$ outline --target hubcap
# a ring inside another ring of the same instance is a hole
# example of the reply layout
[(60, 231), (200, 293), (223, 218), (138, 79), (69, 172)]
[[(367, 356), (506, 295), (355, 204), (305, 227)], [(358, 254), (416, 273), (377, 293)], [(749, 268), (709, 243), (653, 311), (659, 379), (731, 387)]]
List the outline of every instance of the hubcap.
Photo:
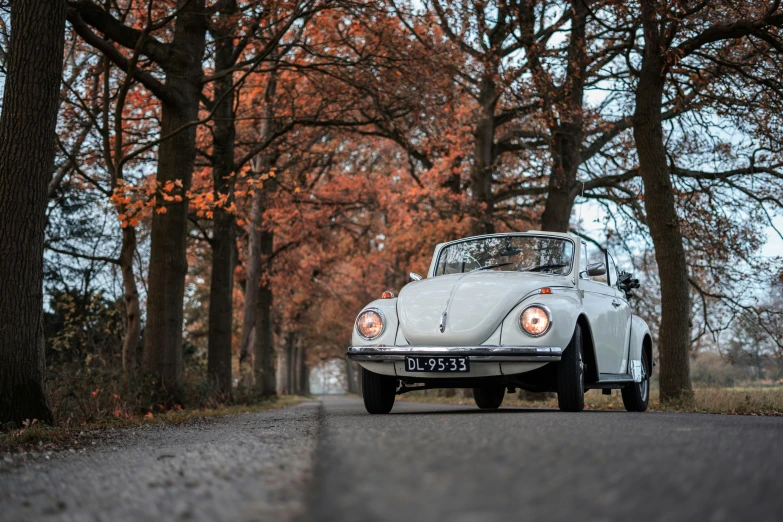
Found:
[(642, 401), (646, 401), (647, 400), (649, 388), (649, 380), (647, 376), (647, 364), (646, 359), (643, 355), (642, 360), (642, 382), (640, 383), (641, 389), (640, 389)]

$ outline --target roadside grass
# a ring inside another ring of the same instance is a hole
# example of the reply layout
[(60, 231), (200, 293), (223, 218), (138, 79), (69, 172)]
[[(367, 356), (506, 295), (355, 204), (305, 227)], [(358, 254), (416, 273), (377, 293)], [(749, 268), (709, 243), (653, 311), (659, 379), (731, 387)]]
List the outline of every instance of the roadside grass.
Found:
[(197, 409), (176, 409), (157, 414), (150, 413), (133, 416), (108, 416), (95, 421), (79, 425), (51, 426), (33, 421), (18, 429), (13, 429), (0, 433), (0, 453), (21, 452), (32, 450), (52, 450), (79, 447), (79, 439), (84, 436), (88, 438), (106, 430), (159, 424), (172, 425), (181, 425), (195, 420), (238, 414), (243, 414), (293, 406), (307, 399), (303, 396), (283, 395), (274, 398), (264, 399), (252, 404), (243, 404)]
[[(693, 401), (676, 404), (661, 404), (657, 387), (652, 389), (648, 411), (686, 412), (720, 414), (772, 416), (783, 416), (783, 386), (769, 387), (707, 388), (695, 388)], [(468, 405), (475, 405), (471, 392), (457, 394), (449, 397), (437, 394), (432, 391), (421, 391), (404, 394), (398, 398), (406, 401)], [(585, 410), (612, 410), (625, 411), (619, 390), (613, 390), (612, 395), (602, 395), (600, 390), (590, 390), (585, 395)], [(557, 400), (553, 395), (540, 400), (520, 399), (518, 395), (507, 394), (502, 406), (533, 408), (557, 408)]]

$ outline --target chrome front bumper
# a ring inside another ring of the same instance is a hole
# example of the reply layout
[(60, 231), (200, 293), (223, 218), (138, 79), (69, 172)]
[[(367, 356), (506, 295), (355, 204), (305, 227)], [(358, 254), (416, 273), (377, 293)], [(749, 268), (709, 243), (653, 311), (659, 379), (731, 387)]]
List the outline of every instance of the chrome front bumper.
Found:
[(461, 346), (457, 347), (409, 346), (379, 346), (367, 345), (349, 347), (346, 356), (353, 361), (376, 362), (397, 361), (404, 360), (405, 356), (467, 356), (471, 362), (553, 362), (560, 361), (563, 349), (558, 347), (524, 346)]

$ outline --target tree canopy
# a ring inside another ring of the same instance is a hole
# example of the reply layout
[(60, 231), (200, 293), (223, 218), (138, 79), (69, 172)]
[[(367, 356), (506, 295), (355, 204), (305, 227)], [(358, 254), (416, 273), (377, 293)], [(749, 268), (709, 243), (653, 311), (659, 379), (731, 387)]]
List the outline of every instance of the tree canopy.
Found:
[[(60, 322), (67, 302), (114, 307), (111, 330), (124, 338), (107, 358), (127, 375), (151, 374), (175, 402), (190, 359), (207, 368), (218, 392), (230, 397), (236, 380), (265, 394), (293, 390), (306, 381), (292, 369), (344, 354), (356, 312), (384, 290), (398, 291), (411, 271), (425, 273), (435, 243), (473, 234), (538, 229), (575, 232), (618, 253), (620, 264), (644, 280), (633, 304), (661, 338), (662, 379), (671, 374), (671, 398), (688, 393), (687, 356), (690, 351), (719, 346), (736, 321), (754, 322), (769, 339), (769, 356), (783, 357), (778, 331), (782, 310), (765, 296), (783, 280), (783, 262), (759, 254), (769, 232), (783, 237), (774, 220), (783, 214), (783, 140), (779, 125), (783, 95), (781, 64), (783, 9), (777, 0), (657, 1), (445, 1), (214, 0), (69, 0), (55, 144), (57, 151), (47, 192), (43, 287)], [(0, 19), (0, 75), (10, 74), (7, 55), (17, 37), (5, 6)], [(580, 222), (579, 205), (599, 215), (598, 223)], [(70, 347), (83, 358), (84, 335), (78, 334)], [(67, 351), (69, 344), (60, 335), (55, 349)]]

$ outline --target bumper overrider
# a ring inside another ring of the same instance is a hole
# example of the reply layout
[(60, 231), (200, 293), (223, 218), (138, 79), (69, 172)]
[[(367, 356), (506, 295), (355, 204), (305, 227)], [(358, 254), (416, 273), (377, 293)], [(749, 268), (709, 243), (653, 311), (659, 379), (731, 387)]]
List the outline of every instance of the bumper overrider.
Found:
[(559, 347), (525, 346), (460, 346), (456, 347), (428, 346), (399, 346), (365, 345), (349, 347), (346, 355), (349, 359), (362, 362), (385, 362), (402, 361), (407, 356), (451, 356), (468, 357), (469, 361), (482, 362), (553, 362), (560, 361), (563, 349)]

